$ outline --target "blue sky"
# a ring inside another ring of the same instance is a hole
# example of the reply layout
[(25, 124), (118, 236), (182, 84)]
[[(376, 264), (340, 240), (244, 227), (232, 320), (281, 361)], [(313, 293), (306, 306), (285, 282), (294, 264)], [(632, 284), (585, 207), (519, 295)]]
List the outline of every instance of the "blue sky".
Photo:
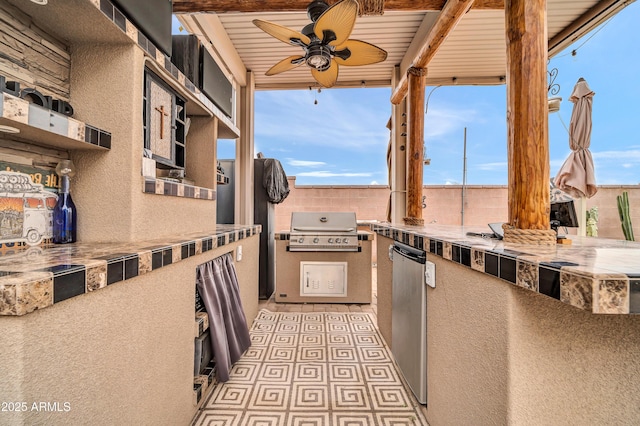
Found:
[[(341, 184), (350, 185), (387, 184), (386, 152), (389, 136), (386, 124), (390, 115), (390, 88), (366, 89), (323, 89), (320, 94), (315, 91), (261, 91), (256, 93), (255, 151), (280, 160), (289, 176), (296, 176), (296, 184), (319, 185)], [(598, 184), (640, 184), (640, 138), (637, 126), (640, 113), (640, 83), (637, 77), (640, 67), (640, 58), (637, 54), (640, 36), (637, 26), (640, 21), (640, 2), (636, 2), (550, 61), (549, 69), (557, 68), (562, 102), (560, 112), (549, 114), (549, 134), (551, 177), (555, 175), (569, 153), (567, 131), (561, 121), (568, 127), (573, 104), (567, 100), (578, 78), (584, 77), (595, 94), (593, 108), (593, 126), (591, 144)], [(506, 86), (498, 86), (443, 86), (431, 93), (425, 123), (425, 143), (431, 165), (425, 166), (424, 184), (462, 184), (464, 128), (467, 127), (467, 184), (507, 184), (506, 123)], [(235, 142), (220, 140), (218, 150), (219, 158), (234, 158)], [(427, 87), (427, 97), (433, 88)]]

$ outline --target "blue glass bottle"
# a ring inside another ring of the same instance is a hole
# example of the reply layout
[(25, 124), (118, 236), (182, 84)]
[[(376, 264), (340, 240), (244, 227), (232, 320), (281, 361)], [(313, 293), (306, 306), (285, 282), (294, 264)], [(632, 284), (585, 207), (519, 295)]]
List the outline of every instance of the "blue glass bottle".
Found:
[(72, 243), (76, 241), (77, 211), (69, 190), (70, 182), (69, 172), (70, 168), (62, 168), (62, 173), (59, 171), (60, 165), (57, 169), (61, 179), (61, 184), (57, 202), (54, 208), (53, 215), (53, 242), (59, 244)]

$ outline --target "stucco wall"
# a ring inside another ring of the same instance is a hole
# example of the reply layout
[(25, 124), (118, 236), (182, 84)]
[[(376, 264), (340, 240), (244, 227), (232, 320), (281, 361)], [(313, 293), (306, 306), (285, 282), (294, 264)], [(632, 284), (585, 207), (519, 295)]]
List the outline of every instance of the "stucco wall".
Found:
[[(214, 229), (216, 221), (216, 202), (212, 201), (143, 193), (143, 178), (141, 174), (143, 150), (142, 106), (145, 61), (142, 50), (133, 45), (74, 46), (72, 50), (72, 101), (77, 111), (77, 117), (112, 133), (112, 145), (110, 151), (72, 151), (72, 158), (79, 172), (72, 180), (72, 192), (78, 211), (78, 240), (82, 242), (105, 241), (136, 241), (171, 236), (177, 228), (184, 233), (198, 232)], [(204, 150), (200, 156), (189, 156), (190, 166), (199, 171), (208, 167), (214, 177), (195, 184), (211, 184), (215, 175), (214, 162), (215, 148), (215, 118), (208, 119), (211, 123), (207, 126), (204, 118), (198, 118), (196, 128), (193, 137), (206, 138), (205, 142), (192, 140), (194, 146)], [(203, 172), (197, 175), (205, 180)]]
[(524, 290), (513, 289), (514, 296), (510, 305), (510, 384), (512, 390), (510, 396), (510, 425), (631, 425), (640, 423), (640, 329), (640, 316), (595, 315)]
[[(380, 185), (372, 186), (295, 186), (295, 177), (289, 177), (290, 194), (283, 203), (276, 205), (276, 230), (288, 230), (290, 226), (290, 216), (292, 211), (354, 211), (359, 220), (386, 220), (387, 201), (389, 197), (389, 187)], [(625, 191), (629, 192), (630, 208), (635, 234), (640, 235), (640, 185), (612, 186), (599, 186), (597, 195), (587, 201), (587, 208), (598, 207), (600, 217), (598, 225), (600, 237), (624, 239), (617, 210), (616, 196)], [(470, 185), (466, 187), (464, 222), (465, 226), (484, 226), (492, 222), (505, 222), (508, 217), (508, 186)], [(426, 204), (423, 214), (425, 223), (436, 223), (446, 225), (461, 225), (462, 189), (461, 185), (430, 185), (423, 188)], [(569, 234), (576, 233), (576, 229), (569, 229)]]
[[(236, 262), (243, 305), (249, 326), (257, 313), (257, 267), (258, 235), (182, 261), (123, 282), (116, 283), (95, 292), (76, 297), (21, 317), (0, 317), (0, 378), (0, 401), (28, 401), (29, 411), (22, 413), (0, 413), (0, 425), (40, 424), (55, 425), (81, 424), (140, 425), (187, 425), (196, 411), (193, 387), (193, 367), (195, 327), (194, 305), (196, 266), (242, 245), (244, 254), (241, 262)], [(39, 412), (30, 410), (33, 402), (68, 402), (70, 407), (68, 412)]]

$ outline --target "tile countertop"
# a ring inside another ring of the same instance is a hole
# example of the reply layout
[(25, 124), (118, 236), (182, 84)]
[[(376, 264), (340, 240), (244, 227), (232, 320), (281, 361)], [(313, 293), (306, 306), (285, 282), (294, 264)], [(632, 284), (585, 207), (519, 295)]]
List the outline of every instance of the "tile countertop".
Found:
[(467, 232), (492, 233), (488, 228), (433, 225), (418, 227), (379, 222), (371, 225), (371, 230), (376, 233), (424, 250), (429, 253), (460, 264), (480, 272), (494, 276), (517, 286), (548, 296), (575, 307), (599, 314), (631, 314), (640, 313), (640, 243), (600, 238), (570, 236), (572, 245), (541, 246), (506, 243), (496, 239), (468, 236)]
[(218, 225), (214, 232), (183, 235), (175, 238), (131, 243), (77, 243), (66, 245), (55, 245), (11, 248), (5, 245), (0, 250), (0, 315), (24, 315), (76, 296), (98, 290), (111, 284), (141, 275), (182, 260), (260, 233), (262, 225)]

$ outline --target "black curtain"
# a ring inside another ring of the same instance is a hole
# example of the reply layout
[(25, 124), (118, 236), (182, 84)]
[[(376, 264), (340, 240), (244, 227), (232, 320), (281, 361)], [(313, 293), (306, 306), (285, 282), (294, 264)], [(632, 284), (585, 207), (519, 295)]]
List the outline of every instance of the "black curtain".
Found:
[(228, 253), (198, 266), (197, 273), (197, 288), (206, 308), (209, 318), (212, 352), (216, 362), (216, 371), (217, 379), (222, 382), (228, 381), (231, 367), (251, 345), (250, 337), (239, 294), (239, 288), (236, 271), (231, 254)]

